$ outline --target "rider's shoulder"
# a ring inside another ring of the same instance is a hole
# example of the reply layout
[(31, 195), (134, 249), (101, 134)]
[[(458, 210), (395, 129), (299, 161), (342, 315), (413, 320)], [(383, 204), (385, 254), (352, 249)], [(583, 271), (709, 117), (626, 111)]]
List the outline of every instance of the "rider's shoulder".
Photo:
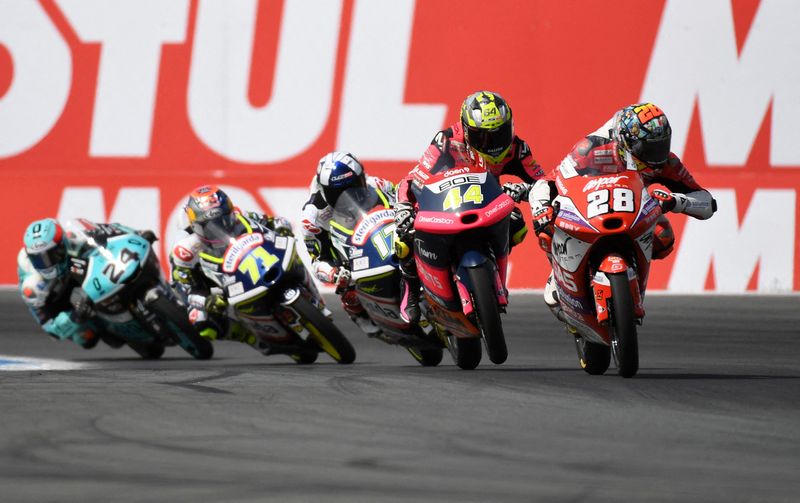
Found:
[(611, 131), (613, 127), (614, 118), (613, 116), (596, 130), (588, 134), (587, 137), (593, 137), (604, 138), (610, 141), (611, 139)]
[(610, 139), (605, 137), (590, 135), (583, 138), (574, 145), (572, 149), (571, 154), (576, 157), (583, 157), (588, 155), (594, 149), (608, 145), (613, 141)]
[(199, 238), (196, 234), (190, 234), (175, 242), (170, 252), (170, 255), (176, 265), (186, 267), (192, 267), (199, 261), (199, 254), (202, 250), (202, 244)]

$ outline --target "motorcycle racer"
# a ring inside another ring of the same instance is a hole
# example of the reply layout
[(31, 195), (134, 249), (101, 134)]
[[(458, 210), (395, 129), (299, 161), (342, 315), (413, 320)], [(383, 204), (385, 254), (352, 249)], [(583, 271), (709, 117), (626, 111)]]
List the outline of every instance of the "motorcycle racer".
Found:
[(108, 334), (99, 334), (91, 319), (94, 315), (92, 307), (84, 295), (80, 295), (80, 285), (72, 278), (71, 269), (84, 267), (86, 263), (82, 259), (85, 243), (69, 230), (74, 224), (91, 229), (91, 234), (95, 239), (125, 233), (137, 233), (152, 243), (157, 239), (151, 230), (137, 231), (117, 223), (105, 224), (95, 224), (83, 219), (63, 225), (53, 218), (46, 218), (31, 223), (26, 229), (23, 240), (24, 244), (17, 257), (19, 288), (22, 298), (36, 320), (46, 333), (59, 340), (71, 340), (87, 349), (94, 347), (101, 338), (110, 345), (118, 348), (123, 342)]
[(293, 236), (290, 222), (282, 217), (271, 217), (253, 212), (243, 212), (235, 206), (227, 194), (214, 185), (204, 185), (194, 190), (190, 195), (184, 210), (188, 223), (184, 229), (190, 234), (176, 242), (170, 251), (171, 284), (186, 300), (190, 321), (201, 336), (209, 340), (224, 339), (240, 341), (255, 347), (257, 341), (255, 336), (247, 332), (237, 323), (229, 323), (226, 315), (227, 303), (216, 283), (210, 278), (221, 274), (221, 265), (210, 253), (225, 250), (230, 243), (215, 238), (223, 231), (233, 234), (236, 229), (246, 233), (248, 228), (256, 230), (271, 229), (281, 236)]
[(347, 188), (371, 186), (381, 191), (394, 203), (395, 187), (392, 182), (378, 177), (367, 176), (363, 166), (352, 153), (335, 151), (327, 154), (320, 159), (316, 172), (310, 184), (310, 198), (303, 204), (301, 232), (308, 252), (312, 260), (312, 271), (315, 277), (324, 283), (335, 286), (338, 294), (340, 294), (343, 308), (353, 321), (369, 336), (375, 336), (381, 331), (372, 321), (361, 304), (354, 289), (349, 287), (351, 272), (343, 264), (342, 258), (338, 256), (330, 238), (330, 222), (337, 199)]
[[(654, 189), (651, 195), (659, 201), (663, 213), (657, 221), (654, 236), (652, 259), (663, 259), (671, 253), (675, 239), (671, 225), (665, 215), (668, 212), (683, 213), (701, 220), (709, 219), (716, 210), (716, 202), (708, 191), (698, 184), (678, 157), (670, 151), (671, 129), (667, 117), (661, 109), (652, 103), (640, 103), (624, 107), (602, 126), (579, 141), (563, 161), (562, 165), (576, 166), (591, 152), (598, 148), (617, 150), (619, 161), (626, 164), (628, 169), (636, 169), (640, 174), (646, 187), (655, 184), (663, 185), (668, 190)], [(546, 178), (536, 182), (532, 188), (529, 195), (535, 233), (549, 232), (554, 216), (552, 201), (557, 194), (554, 178), (555, 168)], [(557, 316), (560, 307), (551, 273), (546, 283), (544, 296), (546, 303)]]
[[(417, 164), (398, 185), (396, 212), (396, 231), (399, 242), (406, 242), (398, 248), (403, 273), (401, 314), (407, 322), (415, 323), (419, 318), (419, 295), (420, 285), (413, 254), (408, 252), (412, 233), (415, 211), (415, 202), (410, 186), (416, 176), (424, 176), (425, 171), (431, 171), (450, 148), (463, 149), (464, 144), (476, 151), (484, 160), (488, 171), (498, 178), (502, 175), (512, 175), (521, 179), (522, 183), (506, 183), (503, 187), (505, 192), (517, 202), (527, 199), (531, 185), (545, 173), (533, 157), (529, 145), (515, 134), (511, 109), (507, 103), (499, 94), (488, 91), (479, 91), (468, 96), (462, 104), (459, 120), (446, 129), (438, 132)], [(521, 211), (516, 206), (510, 218), (509, 241), (511, 248), (522, 242), (528, 231)]]

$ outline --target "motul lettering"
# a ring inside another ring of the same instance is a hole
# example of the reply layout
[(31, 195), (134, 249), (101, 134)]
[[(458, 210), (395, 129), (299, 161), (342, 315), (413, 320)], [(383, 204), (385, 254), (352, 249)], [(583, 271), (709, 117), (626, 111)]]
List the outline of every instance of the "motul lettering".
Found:
[[(147, 157), (150, 151), (162, 49), (166, 44), (193, 44), (187, 92), (189, 123), (203, 143), (224, 158), (245, 163), (279, 162), (298, 155), (316, 141), (325, 126), (333, 105), (333, 82), (344, 0), (285, 0), (271, 98), (267, 106), (253, 107), (247, 93), (258, 0), (199, 0), (193, 40), (187, 40), (190, 0), (56, 0), (56, 4), (83, 43), (100, 43), (101, 49), (88, 150), (89, 157)], [(355, 2), (339, 123), (339, 144), (372, 159), (414, 160), (419, 154), (419, 146), (442, 124), (446, 110), (443, 104), (404, 104), (403, 93), (415, 1), (399, 0), (388, 3)], [(69, 48), (38, 2), (20, 0), (0, 3), (0, 42), (9, 49), (14, 63), (14, 79), (11, 89), (0, 99), (0, 158), (18, 155), (43, 140), (60, 117), (71, 91), (72, 63)], [(382, 134), (381, 119), (390, 116), (416, 127), (396, 129), (391, 136)]]

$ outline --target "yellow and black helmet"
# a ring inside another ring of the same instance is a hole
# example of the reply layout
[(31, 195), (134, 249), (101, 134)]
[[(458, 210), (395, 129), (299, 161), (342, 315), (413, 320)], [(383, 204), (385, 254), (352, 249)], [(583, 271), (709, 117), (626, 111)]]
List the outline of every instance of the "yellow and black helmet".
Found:
[(498, 94), (487, 91), (479, 91), (467, 97), (461, 107), (461, 121), (464, 128), (466, 142), (481, 154), (488, 163), (495, 164), (501, 162), (507, 155), (511, 148), (514, 136), (512, 113), (510, 108), (504, 99)]

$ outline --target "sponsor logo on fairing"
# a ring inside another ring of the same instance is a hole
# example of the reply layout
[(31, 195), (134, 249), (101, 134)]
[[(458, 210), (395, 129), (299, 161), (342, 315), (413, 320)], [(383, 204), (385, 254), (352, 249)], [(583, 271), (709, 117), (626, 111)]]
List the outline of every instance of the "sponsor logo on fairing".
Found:
[(496, 213), (508, 207), (509, 206), (514, 204), (512, 199), (508, 198), (504, 198), (499, 204), (485, 212), (486, 217), (492, 217)]
[(558, 223), (558, 227), (560, 227), (566, 230), (575, 232), (580, 230), (580, 227), (564, 221), (559, 221)]
[(467, 173), (471, 172), (469, 167), (461, 167), (459, 168), (453, 168), (448, 170), (443, 173), (443, 177), (448, 177)]
[(566, 256), (568, 253), (568, 248), (567, 243), (573, 238), (569, 237), (565, 237), (567, 238), (562, 242), (553, 242), (553, 253), (560, 256)]
[(576, 214), (570, 211), (565, 210), (561, 208), (557, 216), (562, 219), (567, 220), (578, 223), (583, 223), (583, 220)]
[(455, 220), (450, 218), (434, 216), (433, 217), (427, 216), (418, 216), (416, 220), (420, 223), (429, 223), (445, 225), (451, 225), (455, 223)]
[(609, 185), (614, 185), (618, 184), (620, 180), (624, 179), (628, 179), (628, 175), (622, 175), (618, 176), (602, 177), (595, 178), (586, 183), (582, 191), (585, 192)]
[(437, 192), (441, 192), (447, 189), (452, 187), (469, 183), (476, 184), (481, 184), (485, 178), (478, 175), (468, 175), (466, 176), (458, 176), (451, 178), (446, 179), (438, 184), (437, 188)]
[(363, 245), (371, 231), (377, 226), (384, 223), (394, 222), (394, 210), (390, 209), (383, 209), (369, 214), (360, 221), (353, 234), (352, 239), (353, 244), (358, 245)]
[(234, 272), (240, 261), (249, 251), (261, 245), (264, 242), (262, 234), (247, 234), (237, 239), (226, 251), (222, 268), (223, 272), (228, 273)]
[(434, 252), (425, 249), (420, 246), (418, 249), (419, 253), (423, 256), (431, 260), (438, 260), (438, 256), (439, 255)]

